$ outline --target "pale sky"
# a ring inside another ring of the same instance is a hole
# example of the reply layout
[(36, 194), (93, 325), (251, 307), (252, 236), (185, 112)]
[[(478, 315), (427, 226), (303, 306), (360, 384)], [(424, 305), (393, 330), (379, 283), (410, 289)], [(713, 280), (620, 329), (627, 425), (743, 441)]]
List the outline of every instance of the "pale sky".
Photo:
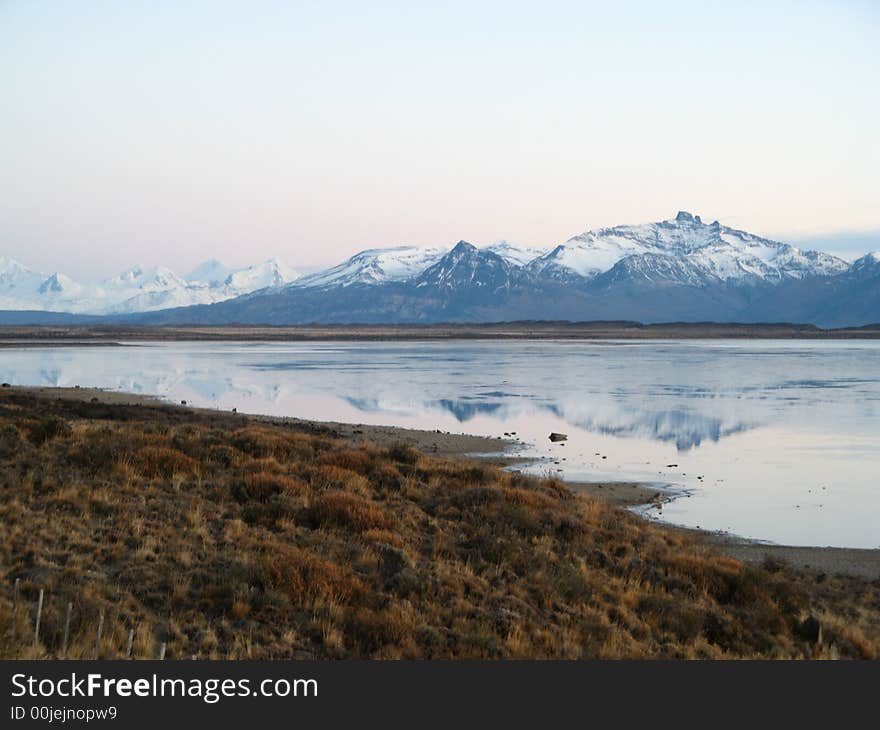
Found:
[(88, 278), (108, 276), (134, 263), (167, 265), (181, 272), (210, 257), (240, 266), (273, 256), (304, 268), (336, 263), (362, 248), (404, 244), (449, 245), (462, 238), (481, 245), (501, 238), (548, 247), (589, 228), (670, 218), (681, 208), (762, 235), (848, 254), (880, 248), (880, 2), (819, 2), (480, 2), (352, 2), (0, 0), (0, 252), (34, 268)]

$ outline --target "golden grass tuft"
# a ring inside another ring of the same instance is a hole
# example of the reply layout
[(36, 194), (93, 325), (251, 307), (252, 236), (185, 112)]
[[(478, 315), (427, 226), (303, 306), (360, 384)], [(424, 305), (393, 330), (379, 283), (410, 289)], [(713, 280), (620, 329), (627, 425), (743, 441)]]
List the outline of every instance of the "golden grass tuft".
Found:
[(350, 469), (333, 464), (321, 464), (309, 470), (308, 475), (310, 482), (319, 489), (330, 490), (343, 490), (353, 492), (358, 494), (367, 495), (371, 493), (371, 483), (367, 478)]
[(200, 470), (198, 461), (175, 449), (163, 446), (147, 446), (138, 451), (134, 460), (135, 468), (144, 476), (150, 478), (170, 478), (178, 474), (185, 475), (197, 475)]
[(361, 475), (367, 475), (375, 465), (376, 455), (365, 446), (358, 449), (352, 449), (336, 450), (320, 455), (316, 460), (319, 465), (337, 467), (351, 471)]
[(318, 526), (327, 526), (347, 528), (356, 532), (365, 532), (369, 530), (388, 530), (396, 526), (396, 520), (393, 515), (386, 512), (379, 506), (356, 494), (347, 493), (343, 491), (332, 491), (320, 495), (313, 500), (310, 510), (311, 517)]
[(347, 570), (338, 564), (295, 546), (290, 546), (276, 551), (263, 559), (263, 569), (268, 587), (286, 594), (295, 605), (303, 605), (318, 599), (337, 601), (346, 601), (363, 594), (364, 588), (360, 581)]
[(264, 503), (269, 501), (273, 496), (282, 494), (295, 495), (299, 496), (308, 493), (310, 487), (304, 481), (298, 478), (269, 472), (260, 472), (247, 475), (244, 479), (244, 488), (249, 499)]

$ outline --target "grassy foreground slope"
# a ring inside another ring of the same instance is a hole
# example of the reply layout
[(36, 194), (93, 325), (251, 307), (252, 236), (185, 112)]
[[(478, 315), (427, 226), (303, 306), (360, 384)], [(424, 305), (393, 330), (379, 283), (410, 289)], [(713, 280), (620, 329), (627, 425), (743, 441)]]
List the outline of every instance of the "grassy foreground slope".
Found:
[[(105, 658), (124, 656), (130, 629), (134, 629), (132, 657), (153, 658), (163, 642), (169, 658), (347, 658), (834, 657), (880, 657), (880, 585), (857, 579), (799, 573), (779, 565), (752, 567), (712, 552), (695, 538), (644, 521), (601, 502), (572, 493), (564, 484), (508, 473), (472, 462), (434, 459), (407, 447), (382, 448), (341, 439), (322, 426), (258, 422), (243, 416), (146, 405), (133, 406), (41, 399), (5, 388), (0, 393), (0, 657), (58, 657), (67, 603), (72, 603), (69, 656), (93, 657), (99, 616), (104, 615), (99, 654)], [(32, 641), (39, 589), (45, 594), (39, 642)], [(16, 620), (12, 621), (13, 584), (18, 577), (20, 590)]]

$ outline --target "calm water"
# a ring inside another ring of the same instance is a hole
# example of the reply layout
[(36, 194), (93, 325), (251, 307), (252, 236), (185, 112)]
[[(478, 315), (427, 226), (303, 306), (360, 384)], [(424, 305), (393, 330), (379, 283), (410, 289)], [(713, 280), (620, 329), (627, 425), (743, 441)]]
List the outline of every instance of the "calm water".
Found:
[[(102, 348), (53, 348), (0, 351), (0, 379), (14, 383), (53, 386), (84, 385), (155, 394), (197, 405), (317, 419), (396, 425), (498, 436), (513, 431), (523, 441), (522, 452), (546, 457), (535, 469), (581, 480), (639, 480), (671, 485), (684, 493), (654, 515), (668, 521), (786, 544), (880, 547), (880, 342), (711, 341), (707, 342), (530, 342), (221, 344), (179, 343)], [(552, 430), (570, 434), (566, 444), (551, 445), (546, 437)]]

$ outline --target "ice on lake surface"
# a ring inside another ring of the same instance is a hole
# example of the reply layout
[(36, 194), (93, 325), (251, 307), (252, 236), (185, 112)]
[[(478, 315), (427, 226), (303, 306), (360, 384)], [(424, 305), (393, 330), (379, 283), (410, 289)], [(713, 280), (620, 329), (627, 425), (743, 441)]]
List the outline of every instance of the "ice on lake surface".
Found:
[[(134, 346), (41, 348), (2, 351), (0, 380), (46, 386), (93, 386), (153, 394), (194, 405), (324, 420), (393, 425), (498, 436), (515, 431), (525, 453), (546, 458), (531, 469), (575, 480), (645, 481), (675, 486), (687, 493), (653, 514), (671, 522), (785, 544), (880, 547), (880, 343), (871, 341), (628, 341), (582, 342), (544, 340), (491, 342), (285, 343), (153, 343)], [(568, 441), (552, 444), (547, 438), (551, 430), (569, 434)]]

